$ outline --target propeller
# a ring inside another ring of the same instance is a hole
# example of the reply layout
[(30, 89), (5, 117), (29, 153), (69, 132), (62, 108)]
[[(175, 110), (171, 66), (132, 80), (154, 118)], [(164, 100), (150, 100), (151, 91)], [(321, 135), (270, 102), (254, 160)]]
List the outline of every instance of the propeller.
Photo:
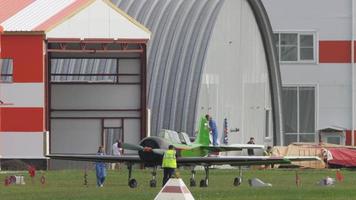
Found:
[(150, 147), (144, 147), (139, 145), (127, 143), (123, 143), (123, 148), (125, 149), (139, 151), (144, 150), (142, 151), (147, 151), (147, 152), (151, 151), (157, 154), (163, 155), (164, 154), (166, 150), (164, 149), (153, 149)]

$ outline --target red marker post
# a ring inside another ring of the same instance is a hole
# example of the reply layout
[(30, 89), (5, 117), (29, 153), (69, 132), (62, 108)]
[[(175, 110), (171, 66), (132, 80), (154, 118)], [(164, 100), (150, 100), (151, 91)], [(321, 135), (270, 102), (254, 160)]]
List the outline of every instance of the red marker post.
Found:
[(7, 186), (11, 185), (10, 184), (10, 181), (8, 177), (6, 177), (4, 181), (4, 185)]
[(28, 165), (28, 172), (31, 178), (32, 184), (34, 183), (34, 178), (36, 174), (36, 170), (34, 166), (30, 165), (29, 167)]
[(344, 177), (340, 170), (337, 170), (336, 173), (336, 177), (337, 181), (342, 182), (343, 182), (344, 178)]

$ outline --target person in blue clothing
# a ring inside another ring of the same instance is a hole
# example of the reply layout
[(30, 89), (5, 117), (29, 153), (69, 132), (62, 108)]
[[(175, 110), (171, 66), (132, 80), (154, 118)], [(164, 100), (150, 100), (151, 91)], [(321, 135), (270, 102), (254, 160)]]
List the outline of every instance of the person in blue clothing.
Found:
[[(97, 183), (97, 187), (103, 187), (106, 175), (106, 164), (103, 162), (96, 162), (95, 165), (96, 173)], [(103, 147), (101, 146), (100, 145), (97, 153), (97, 155), (104, 155)]]
[(211, 132), (213, 141), (213, 145), (216, 146), (219, 144), (217, 143), (218, 137), (218, 132), (216, 123), (208, 113), (206, 116), (205, 116), (209, 123), (209, 127)]

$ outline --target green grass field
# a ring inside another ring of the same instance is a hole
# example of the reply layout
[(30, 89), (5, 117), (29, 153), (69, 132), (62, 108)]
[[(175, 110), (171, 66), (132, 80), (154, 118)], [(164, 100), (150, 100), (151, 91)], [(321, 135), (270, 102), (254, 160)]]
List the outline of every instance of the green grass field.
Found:
[[(180, 174), (195, 198), (205, 200), (212, 199), (216, 200), (243, 199), (253, 200), (300, 199), (302, 200), (321, 199), (325, 200), (356, 199), (356, 174), (352, 171), (343, 170), (342, 172), (345, 177), (344, 181), (334, 186), (328, 187), (322, 187), (316, 184), (321, 179), (326, 176), (335, 177), (335, 170), (299, 170), (299, 174), (302, 183), (301, 187), (297, 188), (295, 182), (295, 170), (282, 170), (278, 169), (268, 170), (248, 170), (244, 171), (244, 183), (238, 187), (232, 186), (233, 178), (238, 174), (238, 170), (224, 170), (212, 169), (210, 172), (210, 182), (208, 188), (193, 187), (189, 187), (190, 170), (180, 170)], [(33, 185), (26, 172), (22, 172), (25, 176), (26, 185), (13, 185), (5, 187), (4, 182), (5, 177), (11, 174), (0, 174), (0, 178), (2, 182), (0, 186), (0, 200), (9, 200), (14, 199), (18, 200), (71, 199), (83, 199), (101, 200), (105, 199), (112, 200), (116, 199), (121, 200), (136, 200), (153, 199), (159, 191), (160, 187), (154, 188), (150, 188), (148, 183), (150, 179), (150, 171), (146, 170), (134, 170), (133, 176), (137, 179), (139, 184), (137, 188), (131, 190), (127, 185), (127, 170), (122, 170), (116, 171), (109, 171), (104, 188), (97, 188), (95, 184), (95, 172), (92, 170), (88, 171), (88, 187), (84, 186), (83, 171), (76, 170), (70, 171), (45, 171), (46, 182), (44, 186), (40, 184), (40, 180), (41, 172), (38, 172)], [(253, 188), (249, 186), (247, 180), (253, 177), (257, 177), (266, 182), (272, 183), (274, 187), (268, 188)], [(197, 176), (197, 184), (203, 176), (203, 171), (198, 171)], [(158, 185), (161, 185), (162, 171), (158, 171)]]

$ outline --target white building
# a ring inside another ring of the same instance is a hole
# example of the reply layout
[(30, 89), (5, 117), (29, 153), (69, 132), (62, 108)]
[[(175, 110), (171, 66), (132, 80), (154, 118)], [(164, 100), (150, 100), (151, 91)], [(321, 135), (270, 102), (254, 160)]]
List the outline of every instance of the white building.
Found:
[(269, 16), (275, 35), (276, 45), (279, 53), (279, 57), (283, 89), (283, 105), (285, 144), (293, 142), (319, 142), (319, 132), (326, 131), (321, 136), (321, 141), (350, 145), (352, 140), (351, 130), (355, 130), (355, 74), (354, 76), (355, 47), (353, 42), (355, 38), (355, 1), (348, 0), (262, 0)]

